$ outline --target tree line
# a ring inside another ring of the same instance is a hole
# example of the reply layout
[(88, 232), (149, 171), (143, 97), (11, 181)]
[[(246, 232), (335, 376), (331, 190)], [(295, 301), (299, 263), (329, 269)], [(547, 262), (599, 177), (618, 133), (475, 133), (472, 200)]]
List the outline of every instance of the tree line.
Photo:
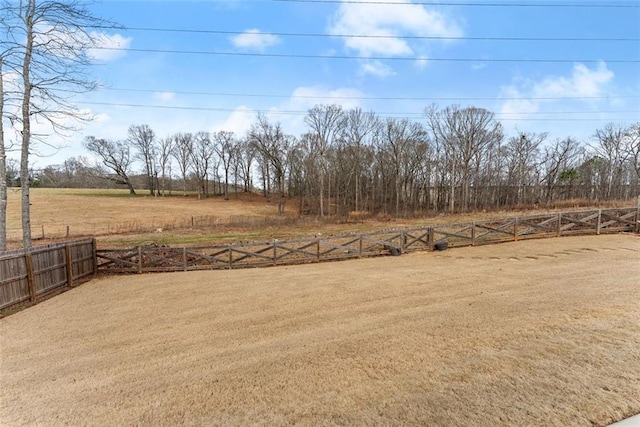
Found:
[(139, 172), (150, 195), (163, 196), (170, 191), (195, 191), (200, 198), (210, 196), (212, 183), (215, 192), (229, 199), (230, 187), (234, 192), (259, 189), (278, 204), (278, 214), (284, 214), (285, 201), (295, 199), (300, 214), (325, 215), (373, 214), (382, 213), (397, 216), (419, 215), (431, 212), (455, 212), (546, 205), (555, 201), (578, 198), (592, 201), (629, 200), (640, 193), (640, 123), (629, 125), (610, 123), (595, 131), (590, 141), (582, 142), (570, 137), (550, 141), (546, 133), (522, 133), (508, 137), (492, 111), (476, 107), (427, 107), (423, 122), (402, 118), (383, 118), (359, 108), (345, 109), (338, 105), (316, 105), (304, 116), (308, 131), (298, 136), (285, 133), (280, 124), (260, 114), (245, 135), (228, 132), (179, 132), (159, 139), (148, 125), (131, 125), (126, 139), (115, 141), (88, 136), (83, 145), (99, 159), (108, 179), (126, 186), (135, 194), (132, 178)]
[[(609, 124), (595, 131), (593, 141), (581, 142), (569, 137), (550, 141), (545, 133), (525, 133), (508, 137), (492, 112), (482, 108), (451, 106), (426, 108), (424, 121), (382, 117), (359, 109), (344, 109), (337, 105), (316, 105), (305, 116), (308, 131), (298, 136), (285, 133), (281, 125), (260, 114), (245, 136), (227, 132), (181, 132), (159, 139), (148, 125), (131, 125), (124, 140), (114, 141), (91, 136), (84, 140), (85, 147), (100, 159), (100, 165), (88, 165), (81, 159), (70, 159), (60, 168), (47, 168), (40, 174), (73, 181), (84, 175), (86, 186), (106, 178), (111, 184), (126, 185), (133, 194), (142, 185), (153, 195), (165, 196), (177, 178), (184, 194), (193, 186), (200, 198), (219, 191), (228, 198), (230, 189), (248, 191), (258, 188), (278, 203), (278, 213), (283, 214), (286, 201), (295, 198), (300, 214), (339, 215), (382, 212), (399, 216), (442, 211), (454, 212), (548, 203), (558, 199), (583, 198), (590, 200), (629, 199), (638, 193), (640, 142), (640, 125)], [(6, 248), (7, 186), (19, 184), (21, 191), (21, 218), (24, 249), (31, 249), (30, 186), (47, 182), (34, 173), (30, 160), (52, 131), (67, 134), (76, 130), (71, 123), (92, 119), (74, 104), (74, 96), (93, 90), (98, 84), (87, 72), (94, 60), (88, 52), (99, 44), (106, 31), (120, 27), (92, 14), (83, 0), (0, 0), (0, 205), (0, 252)], [(21, 152), (18, 166), (7, 160), (6, 151), (15, 147), (5, 141), (6, 124), (17, 133), (16, 151)], [(47, 124), (50, 130), (41, 134), (33, 131), (36, 125)]]

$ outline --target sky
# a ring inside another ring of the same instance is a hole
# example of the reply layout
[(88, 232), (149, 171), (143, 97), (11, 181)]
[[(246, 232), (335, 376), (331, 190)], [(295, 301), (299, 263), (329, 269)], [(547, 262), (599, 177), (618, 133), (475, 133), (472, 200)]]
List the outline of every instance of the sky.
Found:
[(640, 121), (640, 0), (453, 0), (413, 2), (401, 0), (345, 1), (220, 0), (178, 1), (142, 0), (105, 0), (91, 4), (92, 13), (120, 24), (123, 28), (101, 34), (101, 48), (91, 52), (97, 63), (87, 71), (102, 87), (74, 100), (78, 107), (94, 115), (94, 120), (68, 136), (51, 135), (48, 140), (55, 148), (41, 146), (34, 167), (62, 163), (66, 158), (86, 155), (81, 142), (87, 136), (117, 140), (126, 138), (129, 125), (149, 124), (159, 138), (178, 132), (227, 130), (243, 136), (261, 111), (288, 132), (297, 136), (306, 131), (303, 115), (316, 104), (334, 104), (376, 112), (382, 117), (406, 117), (425, 123), (424, 109), (434, 103), (443, 108), (452, 104), (481, 107), (493, 111), (509, 137), (524, 132), (549, 132), (549, 141), (570, 136), (589, 143), (595, 130), (610, 122), (628, 124)]

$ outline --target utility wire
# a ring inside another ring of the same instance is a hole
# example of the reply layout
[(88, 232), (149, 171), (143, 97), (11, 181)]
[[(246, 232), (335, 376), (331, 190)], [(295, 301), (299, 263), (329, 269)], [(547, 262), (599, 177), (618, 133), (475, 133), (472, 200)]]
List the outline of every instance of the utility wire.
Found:
[(410, 101), (471, 101), (475, 100), (482, 101), (532, 100), (586, 100), (609, 99), (629, 99), (640, 98), (640, 95), (610, 96), (576, 96), (554, 97), (406, 97), (402, 96), (392, 97), (364, 96), (352, 96), (342, 95), (338, 96), (322, 95), (290, 95), (268, 94), (217, 92), (191, 91), (157, 90), (149, 89), (119, 88), (106, 87), (101, 90), (124, 92), (153, 93), (169, 93), (185, 95), (217, 96), (228, 97), (271, 98), (319, 99), (340, 100), (377, 100)]
[[(156, 105), (127, 103), (89, 102), (83, 104), (122, 107), (149, 108), (156, 109), (181, 110), (198, 111), (231, 112), (237, 111), (236, 108), (197, 107), (166, 105)], [(547, 115), (574, 114), (609, 114), (632, 113), (640, 113), (640, 110), (622, 110), (620, 111), (570, 111), (540, 112), (496, 113), (496, 115)], [(251, 109), (250, 113), (262, 113), (292, 115), (305, 115), (309, 112), (305, 110), (269, 110)], [(416, 112), (380, 112), (376, 114), (383, 116), (408, 116), (421, 117), (425, 114)], [(555, 117), (552, 119), (525, 119), (528, 120), (548, 120), (577, 121), (586, 121), (594, 119), (570, 118), (559, 118)], [(503, 119), (506, 120), (516, 120), (514, 119)]]
[(329, 55), (291, 54), (262, 53), (236, 52), (202, 51), (194, 51), (167, 49), (120, 48), (114, 47), (95, 47), (94, 49), (117, 51), (173, 54), (206, 55), (225, 56), (248, 57), (289, 58), (314, 59), (344, 59), (408, 61), (423, 60), (438, 62), (479, 62), (512, 63), (516, 62), (523, 63), (573, 63), (577, 62), (586, 63), (597, 63), (601, 62), (614, 63), (640, 63), (640, 59), (582, 59), (574, 58), (570, 59), (518, 58), (496, 58), (492, 59), (472, 58), (431, 58), (387, 56)]
[(480, 2), (438, 2), (434, 1), (428, 2), (423, 1), (407, 3), (403, 3), (396, 1), (353, 0), (270, 0), (276, 2), (311, 3), (326, 4), (356, 4), (379, 5), (415, 5), (438, 6), (453, 6), (476, 7), (529, 7), (552, 8), (639, 8), (640, 4), (635, 2), (627, 3), (554, 3), (534, 3)]
[[(599, 38), (569, 37), (485, 37), (481, 36), (477, 37), (463, 36), (425, 36), (403, 35), (378, 35), (344, 34), (304, 33), (276, 32), (261, 32), (260, 35), (267, 35), (283, 37), (294, 37), (327, 38), (331, 37), (342, 38), (388, 39), (436, 40), (456, 40), (479, 41), (548, 41), (611, 42), (635, 42), (640, 41), (640, 38), (626, 37)], [(201, 34), (232, 35), (241, 35), (248, 33), (245, 31), (217, 30), (193, 29), (167, 28), (138, 27), (124, 27), (124, 30), (131, 31), (180, 33)], [(108, 28), (106, 27), (94, 27), (97, 28)]]

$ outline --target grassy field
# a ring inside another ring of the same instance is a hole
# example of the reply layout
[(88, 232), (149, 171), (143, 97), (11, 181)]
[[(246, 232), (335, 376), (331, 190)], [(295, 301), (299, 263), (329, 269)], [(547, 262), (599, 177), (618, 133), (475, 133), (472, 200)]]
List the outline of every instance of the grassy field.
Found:
[(0, 425), (298, 425), (602, 426), (640, 411), (640, 236), (609, 235), (539, 240), (361, 260), (277, 268), (100, 278), (0, 321), (1, 354)]
[[(37, 244), (68, 238), (96, 236), (100, 247), (129, 247), (151, 242), (170, 245), (198, 245), (220, 242), (230, 243), (240, 241), (280, 238), (308, 237), (320, 232), (326, 234), (335, 234), (432, 223), (473, 221), (489, 217), (513, 216), (532, 212), (514, 212), (474, 213), (466, 215), (441, 215), (429, 218), (413, 219), (393, 219), (386, 216), (351, 222), (330, 220), (320, 221), (315, 217), (297, 219), (295, 200), (287, 202), (286, 218), (276, 218), (277, 207), (258, 194), (241, 194), (237, 200), (232, 193), (230, 201), (218, 196), (200, 200), (194, 197), (183, 197), (179, 195), (163, 198), (155, 198), (142, 195), (130, 197), (125, 190), (58, 189), (36, 188), (32, 190), (32, 232)], [(20, 193), (18, 189), (10, 189), (8, 200), (8, 234), (11, 246), (19, 246), (21, 237), (20, 212)]]

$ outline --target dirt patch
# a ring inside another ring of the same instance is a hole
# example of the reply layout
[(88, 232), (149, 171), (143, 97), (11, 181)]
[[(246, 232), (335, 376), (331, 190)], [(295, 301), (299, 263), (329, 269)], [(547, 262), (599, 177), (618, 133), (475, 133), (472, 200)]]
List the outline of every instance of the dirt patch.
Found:
[(153, 425), (341, 424), (418, 425), (604, 425), (640, 411), (640, 237), (625, 235), (548, 239), (352, 261), (278, 268), (101, 278), (0, 321), (1, 355), (0, 425), (124, 424)]

